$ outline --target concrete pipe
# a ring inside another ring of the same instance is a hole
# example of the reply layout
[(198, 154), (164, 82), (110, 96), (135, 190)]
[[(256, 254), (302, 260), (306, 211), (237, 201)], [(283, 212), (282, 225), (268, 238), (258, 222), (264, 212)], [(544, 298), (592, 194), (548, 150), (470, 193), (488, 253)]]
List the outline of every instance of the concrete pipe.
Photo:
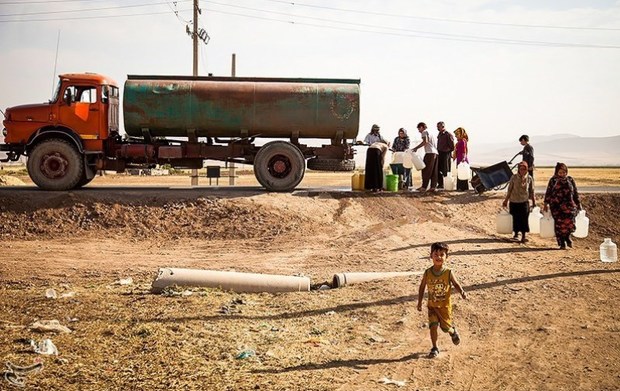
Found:
[(349, 284), (356, 283), (385, 279), (404, 276), (418, 275), (422, 275), (424, 272), (355, 272), (351, 273), (343, 273), (335, 274), (333, 277), (332, 287), (336, 288), (343, 287)]
[(310, 291), (310, 277), (304, 277), (234, 272), (190, 269), (172, 268), (160, 268), (157, 278), (152, 282), (152, 293), (159, 293), (165, 288), (171, 286), (186, 286), (219, 288), (236, 292), (287, 292)]

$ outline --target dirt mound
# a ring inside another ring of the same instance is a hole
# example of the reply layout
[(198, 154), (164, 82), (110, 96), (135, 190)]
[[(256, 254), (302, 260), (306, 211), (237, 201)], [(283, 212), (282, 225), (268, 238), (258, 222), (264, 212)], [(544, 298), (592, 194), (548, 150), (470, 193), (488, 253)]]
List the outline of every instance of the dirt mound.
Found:
[(111, 237), (146, 238), (162, 240), (183, 238), (222, 239), (242, 239), (274, 236), (283, 232), (298, 231), (306, 218), (284, 211), (264, 207), (260, 208), (246, 201), (233, 202), (225, 199), (209, 198), (201, 198), (190, 200), (167, 201), (160, 199), (129, 203), (125, 203), (119, 200), (108, 200), (98, 201), (86, 198), (74, 197), (57, 202), (48, 202), (31, 204), (15, 200), (9, 201), (3, 200), (4, 205), (1, 210), (3, 218), (0, 224), (0, 238), (9, 238), (38, 239), (71, 237), (77, 235), (91, 237)]
[(0, 186), (24, 186), (25, 184), (22, 180), (16, 177), (11, 176), (7, 175), (0, 175)]

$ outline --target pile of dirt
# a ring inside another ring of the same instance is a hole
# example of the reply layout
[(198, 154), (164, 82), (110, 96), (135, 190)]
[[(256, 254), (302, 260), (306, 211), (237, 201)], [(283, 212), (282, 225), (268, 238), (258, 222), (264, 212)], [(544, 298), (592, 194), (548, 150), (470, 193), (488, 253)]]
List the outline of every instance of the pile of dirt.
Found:
[(91, 237), (108, 237), (147, 238), (162, 240), (185, 238), (220, 239), (245, 239), (257, 237), (268, 237), (291, 231), (297, 232), (306, 230), (311, 224), (304, 224), (305, 218), (285, 211), (262, 207), (258, 208), (250, 202), (232, 202), (228, 200), (209, 197), (190, 200), (152, 200), (128, 203), (117, 200), (93, 200), (86, 197), (75, 196), (54, 202), (48, 200), (42, 204), (23, 203), (18, 200), (1, 200), (0, 211), (3, 217), (0, 223), (0, 238), (43, 239), (72, 237), (76, 235)]
[(7, 175), (0, 175), (0, 186), (24, 186), (25, 184), (22, 180), (16, 177)]

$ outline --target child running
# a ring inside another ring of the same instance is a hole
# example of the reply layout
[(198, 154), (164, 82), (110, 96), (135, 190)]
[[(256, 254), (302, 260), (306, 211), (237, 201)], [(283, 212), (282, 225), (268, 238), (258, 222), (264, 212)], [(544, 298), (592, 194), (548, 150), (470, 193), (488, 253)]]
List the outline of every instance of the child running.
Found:
[(447, 261), (449, 249), (448, 245), (444, 243), (438, 242), (431, 245), (431, 258), (433, 262), (433, 266), (425, 270), (419, 289), (417, 310), (422, 312), (422, 303), (426, 287), (428, 286), (428, 300), (427, 304), (430, 333), (432, 344), (432, 348), (429, 355), (430, 359), (438, 356), (439, 350), (437, 346), (438, 330), (439, 325), (443, 332), (449, 333), (454, 344), (457, 345), (460, 343), (460, 337), (452, 322), (451, 286), (453, 285), (460, 294), (463, 299), (467, 299), (467, 295), (456, 278), (453, 272), (448, 268), (444, 267), (444, 263)]

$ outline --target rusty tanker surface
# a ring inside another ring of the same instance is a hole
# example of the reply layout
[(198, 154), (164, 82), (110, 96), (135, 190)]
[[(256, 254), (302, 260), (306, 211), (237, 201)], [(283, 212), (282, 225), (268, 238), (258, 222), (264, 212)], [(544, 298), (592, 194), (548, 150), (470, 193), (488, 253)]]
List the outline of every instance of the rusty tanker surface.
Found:
[(197, 137), (240, 137), (346, 139), (353, 139), (357, 136), (359, 124), (359, 80), (337, 79), (232, 78), (220, 77), (197, 78), (137, 76), (129, 76), (124, 88), (124, 119), (125, 131), (132, 136), (142, 136), (146, 128), (154, 137), (187, 137), (187, 130), (194, 130)]
[[(327, 171), (350, 171), (355, 168), (353, 145), (358, 134), (360, 114), (360, 80), (348, 79), (268, 78), (195, 77), (179, 76), (129, 76), (124, 86), (123, 102), (121, 107), (119, 89), (113, 80), (101, 74), (62, 74), (55, 95), (48, 103), (34, 106), (25, 105), (7, 108), (4, 123), (5, 144), (0, 144), (0, 151), (8, 152), (5, 161), (14, 161), (23, 155), (28, 156), (28, 172), (34, 183), (45, 190), (68, 190), (84, 186), (94, 179), (97, 170), (110, 170), (121, 172), (128, 168), (142, 168), (165, 164), (180, 168), (202, 168), (204, 159), (251, 164), (258, 182), (268, 191), (292, 191), (302, 181), (306, 168)], [(303, 139), (326, 140), (322, 146), (309, 146)], [(119, 107), (123, 108), (125, 136), (119, 126)], [(261, 138), (264, 143), (254, 143)]]

